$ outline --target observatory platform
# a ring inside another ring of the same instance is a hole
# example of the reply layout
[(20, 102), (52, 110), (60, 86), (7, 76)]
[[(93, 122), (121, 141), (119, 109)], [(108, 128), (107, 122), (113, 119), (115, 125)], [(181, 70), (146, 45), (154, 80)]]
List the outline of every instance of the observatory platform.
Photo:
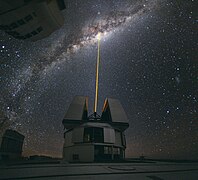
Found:
[(100, 163), (68, 164), (61, 163), (55, 164), (24, 164), (18, 165), (0, 166), (0, 180), (6, 179), (13, 180), (21, 179), (52, 180), (57, 180), (55, 179), (64, 180), (62, 179), (73, 180), (85, 179), (94, 180), (105, 179), (112, 180), (129, 180), (133, 179), (144, 180), (178, 180), (182, 179), (197, 180), (198, 178), (198, 163), (180, 163), (156, 162), (152, 162), (138, 163)]

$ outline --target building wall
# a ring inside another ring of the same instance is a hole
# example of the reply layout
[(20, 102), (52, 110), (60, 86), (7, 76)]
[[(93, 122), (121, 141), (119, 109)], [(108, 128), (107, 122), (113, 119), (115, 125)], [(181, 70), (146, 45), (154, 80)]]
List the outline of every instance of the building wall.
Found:
[(72, 132), (72, 142), (75, 143), (82, 143), (83, 141), (84, 132), (84, 128), (82, 127), (78, 127), (80, 128), (75, 128)]
[[(62, 26), (64, 22), (63, 16), (62, 16), (57, 3), (55, 0), (50, 0), (48, 1), (31, 1), (30, 3), (19, 6), (13, 7), (11, 7), (15, 5), (13, 2), (10, 6), (11, 10), (3, 12), (1, 12), (0, 17), (0, 28), (9, 34), (13, 36), (18, 39), (29, 39), (33, 41), (35, 41), (44, 38), (48, 36), (53, 32)], [(0, 3), (1, 5), (6, 7), (6, 3)]]
[[(97, 126), (99, 124), (93, 124), (93, 126), (90, 125), (92, 124), (88, 124), (88, 126), (80, 126), (65, 132), (65, 136), (64, 134), (65, 139), (63, 151), (63, 156), (64, 160), (71, 162), (93, 162), (94, 160), (94, 152), (96, 148), (95, 149), (96, 146), (100, 148), (100, 152), (99, 156), (96, 157), (101, 160), (103, 158), (108, 160), (107, 156), (111, 159), (120, 159), (124, 158), (124, 154), (125, 146), (123, 138), (124, 138), (123, 133), (119, 131), (107, 126), (103, 123), (103, 127)], [(87, 135), (85, 133), (85, 128), (97, 128), (95, 127), (100, 128), (99, 127), (103, 129), (104, 135), (104, 141), (99, 142), (93, 141), (87, 141), (87, 139), (83, 136)]]
[[(75, 143), (83, 143), (84, 139), (84, 127), (78, 127), (76, 128), (75, 128), (69, 131), (65, 132), (64, 139), (65, 137), (65, 146), (70, 146), (74, 144)], [(111, 128), (105, 127), (103, 129), (102, 127), (104, 134), (104, 143), (115, 144), (115, 143), (120, 146), (122, 145), (121, 140), (120, 132), (118, 132)]]
[(69, 162), (93, 162), (94, 160), (94, 145), (90, 144), (78, 144), (74, 145), (70, 147), (64, 147), (63, 154), (64, 160), (68, 161)]
[(0, 3), (0, 14), (1, 14), (7, 11), (11, 11), (10, 10), (18, 8), (24, 5), (24, 0), (1, 0)]
[(73, 145), (72, 138), (72, 131), (67, 131), (69, 132), (66, 132), (64, 136), (66, 137), (64, 137), (65, 139), (64, 146), (68, 146), (68, 147)]
[(24, 136), (17, 132), (12, 130), (6, 130), (2, 138), (0, 150), (0, 159), (6, 159), (4, 160), (11, 159), (16, 159), (21, 157), (22, 152), (22, 148), (23, 144)]

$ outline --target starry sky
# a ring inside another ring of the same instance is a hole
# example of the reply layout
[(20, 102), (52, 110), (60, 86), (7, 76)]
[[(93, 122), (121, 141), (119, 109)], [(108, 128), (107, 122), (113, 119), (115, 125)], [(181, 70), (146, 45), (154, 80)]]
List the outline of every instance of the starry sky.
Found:
[(198, 159), (198, 71), (197, 50), (198, 44), (196, 2), (192, 0), (114, 0), (109, 1), (101, 0), (90, 0), (82, 1), (74, 0), (67, 2), (67, 9), (62, 11), (65, 21), (64, 26), (45, 39), (36, 42), (20, 41), (0, 31), (0, 59), (1, 63), (0, 78), (0, 103), (1, 113), (8, 118), (3, 128), (12, 128), (26, 135), (23, 150), (24, 156), (39, 154), (57, 157), (61, 157), (63, 144), (63, 129), (62, 120), (74, 96), (81, 95), (89, 97), (89, 113), (93, 114), (93, 109), (95, 90), (95, 71), (97, 51), (97, 34), (101, 31), (101, 59), (99, 79), (99, 98), (98, 111), (100, 115), (105, 98), (109, 97), (119, 99), (123, 106), (129, 119), (129, 127), (126, 132), (127, 144), (126, 157), (138, 157), (143, 154), (149, 158)]

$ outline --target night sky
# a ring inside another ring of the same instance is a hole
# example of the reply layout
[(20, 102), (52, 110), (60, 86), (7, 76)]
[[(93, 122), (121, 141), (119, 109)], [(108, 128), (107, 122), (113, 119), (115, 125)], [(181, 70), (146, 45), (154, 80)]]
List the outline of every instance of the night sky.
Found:
[(198, 159), (198, 56), (197, 49), (198, 41), (197, 25), (198, 21), (196, 16), (197, 4), (195, 0), (113, 0), (109, 1), (101, 0), (91, 0), (81, 1), (74, 0), (68, 2), (66, 10), (62, 11), (65, 19), (64, 26), (46, 38), (36, 42), (20, 41), (0, 31), (0, 59), (1, 63), (0, 70), (0, 109), (8, 119), (4, 128), (9, 127), (18, 131), (25, 135), (24, 150), (23, 155), (27, 156), (36, 154), (62, 157), (63, 137), (63, 129), (62, 120), (74, 96), (78, 95), (89, 96), (89, 113), (93, 114), (93, 107), (95, 91), (95, 71), (97, 51), (97, 34), (101, 31), (101, 59), (99, 81), (99, 100), (98, 111), (100, 115), (105, 98), (109, 97), (119, 99), (123, 106), (129, 119), (129, 127), (126, 132), (127, 144), (126, 157), (137, 157), (143, 154), (149, 158)]

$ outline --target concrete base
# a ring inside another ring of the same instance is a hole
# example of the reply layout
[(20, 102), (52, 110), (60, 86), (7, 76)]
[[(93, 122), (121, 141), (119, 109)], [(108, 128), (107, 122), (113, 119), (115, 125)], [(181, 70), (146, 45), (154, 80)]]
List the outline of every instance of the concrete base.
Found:
[(65, 179), (69, 180), (80, 179), (95, 179), (93, 180), (104, 179), (122, 180), (141, 179), (147, 180), (151, 179), (166, 180), (184, 179), (197, 180), (198, 178), (198, 163), (168, 163), (157, 162), (153, 163), (100, 163), (68, 164), (61, 163), (57, 164), (36, 164), (12, 165), (6, 166), (0, 165), (0, 179), (14, 179), (12, 180), (21, 179), (44, 179), (49, 180), (54, 179)]

